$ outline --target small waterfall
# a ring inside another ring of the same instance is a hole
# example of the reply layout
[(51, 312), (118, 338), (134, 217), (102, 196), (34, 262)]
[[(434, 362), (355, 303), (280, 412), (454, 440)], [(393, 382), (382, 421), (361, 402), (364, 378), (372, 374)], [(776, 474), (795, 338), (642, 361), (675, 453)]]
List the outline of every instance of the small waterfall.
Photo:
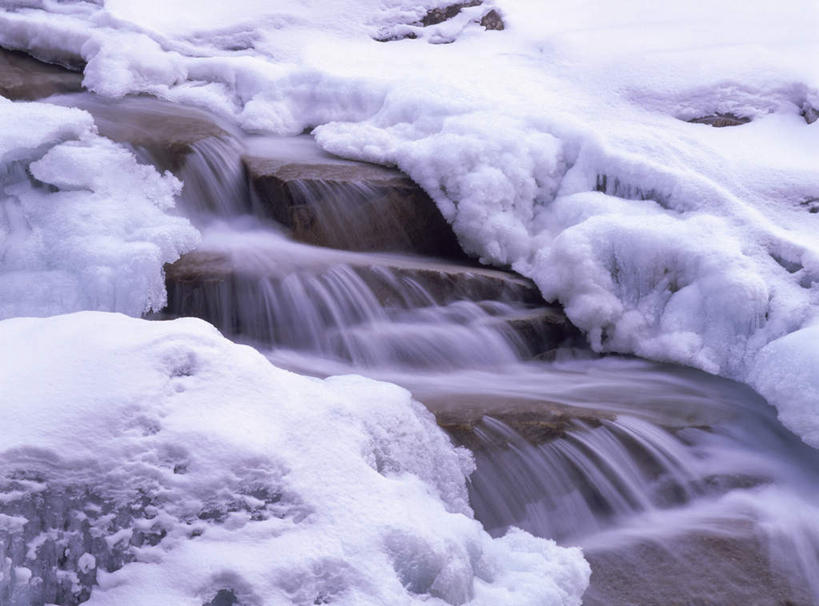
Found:
[[(595, 574), (584, 603), (605, 605), (638, 603), (665, 604), (710, 603), (729, 604), (744, 594), (761, 604), (813, 604), (819, 602), (819, 532), (816, 482), (819, 469), (819, 454), (780, 428), (764, 401), (737, 386), (731, 398), (705, 405), (719, 410), (702, 411), (709, 424), (680, 427), (669, 418), (667, 426), (641, 418), (641, 408), (593, 423), (573, 421), (548, 441), (527, 437), (525, 424), (516, 429), (497, 419), (485, 416), (468, 436), (467, 443), (476, 455), (477, 469), (470, 480), (470, 497), (476, 515), (493, 534), (501, 535), (512, 525), (539, 535), (582, 546)], [(680, 398), (696, 395), (702, 386), (678, 381)], [(714, 575), (724, 578), (720, 588), (700, 586)], [(689, 411), (704, 405), (697, 396), (690, 403)], [(621, 388), (630, 382), (624, 373)]]
[(538, 353), (535, 334), (539, 328), (545, 337), (550, 325), (534, 314), (528, 301), (534, 297), (529, 284), (500, 273), (442, 264), (423, 264), (403, 258), (337, 252), (299, 244), (271, 231), (223, 232), (217, 229), (205, 231), (209, 254), (195, 255), (169, 269), (169, 307), (177, 315), (192, 315), (208, 319), (224, 332), (257, 343), (350, 362), (362, 367), (392, 367), (467, 368), (509, 364)]
[(816, 490), (819, 455), (783, 429), (765, 403), (747, 388), (699, 372), (590, 353), (557, 307), (545, 305), (532, 283), (508, 273), (475, 266), (459, 255), (453, 236), (428, 198), (398, 172), (328, 156), (308, 137), (278, 139), (245, 136), (206, 113), (144, 97), (107, 101), (83, 93), (52, 99), (91, 110), (103, 134), (129, 145), (144, 159), (173, 172), (186, 183), (178, 207), (204, 234), (200, 249), (167, 268), (169, 304), (163, 317), (198, 316), (210, 321), (229, 337), (253, 344), (279, 366), (314, 376), (357, 372), (405, 386), (437, 416), (439, 424), (474, 453), (477, 466), (469, 487), (475, 516), (496, 536), (513, 524), (540, 536), (582, 546), (594, 570), (586, 605), (819, 604), (819, 495)]

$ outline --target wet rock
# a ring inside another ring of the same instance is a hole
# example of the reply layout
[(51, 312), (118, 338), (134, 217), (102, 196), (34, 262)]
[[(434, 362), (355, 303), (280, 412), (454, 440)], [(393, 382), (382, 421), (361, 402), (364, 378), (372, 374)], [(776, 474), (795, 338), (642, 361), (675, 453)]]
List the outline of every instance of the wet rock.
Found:
[(100, 134), (115, 141), (130, 145), (145, 154), (161, 170), (180, 171), (196, 143), (209, 139), (227, 138), (227, 134), (207, 112), (145, 96), (127, 97), (120, 99), (108, 99), (86, 93), (78, 95), (67, 95), (54, 100), (59, 103), (84, 109), (92, 114)]
[(688, 120), (688, 122), (698, 124), (706, 124), (715, 127), (725, 127), (736, 126), (748, 123), (752, 120), (749, 117), (739, 116), (729, 113), (718, 113), (695, 118)]
[[(192, 284), (230, 281), (235, 278), (256, 281), (265, 279), (280, 280), (298, 273), (320, 274), (343, 263), (362, 280), (380, 304), (387, 306), (416, 306), (430, 303), (444, 304), (458, 299), (516, 301), (532, 305), (543, 304), (536, 286), (531, 281), (511, 273), (479, 267), (398, 256), (356, 255), (340, 256), (328, 253), (324, 258), (318, 257), (286, 260), (276, 251), (255, 251), (259, 254), (248, 259), (240, 253), (223, 250), (199, 250), (184, 255), (176, 262), (166, 266), (166, 278), (169, 289), (179, 284)], [(564, 317), (557, 307), (545, 307), (532, 312), (535, 317), (539, 314), (551, 321), (563, 321)], [(407, 287), (423, 290), (417, 299), (406, 294)], [(520, 318), (521, 325), (530, 319)]]
[(403, 251), (449, 258), (464, 258), (456, 238), (435, 204), (421, 188), (399, 171), (365, 163), (335, 160), (320, 164), (314, 160), (298, 163), (256, 156), (244, 158), (253, 192), (258, 200), (258, 206), (266, 210), (273, 219), (290, 229), (294, 238), (305, 243), (347, 250), (366, 251)]
[(770, 559), (766, 543), (748, 523), (738, 522), (724, 534), (693, 532), (655, 542), (644, 540), (610, 548), (585, 548), (584, 553), (592, 568), (591, 584), (583, 598), (586, 606), (623, 606), (637, 604), (644, 606), (731, 606), (739, 604), (752, 604), (756, 606), (807, 606), (814, 603), (806, 583), (792, 583)]
[(582, 342), (582, 335), (570, 324), (558, 306), (546, 306), (532, 282), (502, 271), (388, 255), (345, 253), (293, 244), (308, 255), (299, 260), (294, 249), (263, 251), (256, 249), (246, 256), (238, 251), (195, 251), (166, 267), (167, 304), (165, 316), (195, 316), (208, 320), (229, 335), (242, 335), (253, 340), (326, 353), (328, 348), (339, 355), (328, 342), (336, 337), (341, 344), (364, 337), (362, 330), (374, 331), (372, 339), (394, 338), (408, 347), (410, 335), (389, 337), (390, 327), (378, 328), (380, 322), (396, 322), (390, 326), (414, 327), (414, 335), (423, 341), (424, 325), (436, 330), (443, 325), (465, 326), (499, 335), (526, 358), (566, 343)]
[[(566, 406), (561, 403), (523, 398), (488, 396), (481, 394), (463, 394), (440, 398), (425, 398), (424, 403), (435, 415), (439, 426), (446, 430), (457, 444), (466, 447), (475, 452), (508, 447), (519, 437), (534, 446), (565, 437), (567, 431), (577, 428), (578, 421), (597, 428), (603, 419), (613, 419), (614, 415), (608, 412), (583, 408)], [(486, 415), (496, 419), (516, 433), (514, 440), (500, 433), (475, 432), (480, 429)]]
[(82, 91), (82, 74), (54, 65), (39, 61), (21, 52), (0, 49), (0, 96), (15, 100), (32, 100), (39, 99), (56, 94)]

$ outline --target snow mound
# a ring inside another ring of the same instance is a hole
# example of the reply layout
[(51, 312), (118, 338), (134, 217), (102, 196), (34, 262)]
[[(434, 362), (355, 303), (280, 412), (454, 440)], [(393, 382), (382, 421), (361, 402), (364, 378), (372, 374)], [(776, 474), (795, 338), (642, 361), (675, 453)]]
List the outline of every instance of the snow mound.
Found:
[(165, 302), (163, 266), (194, 246), (199, 236), (185, 219), (168, 215), (181, 184), (169, 174), (160, 175), (150, 166), (140, 165), (128, 150), (96, 135), (92, 119), (86, 112), (39, 103), (15, 103), (0, 99), (0, 318), (19, 316), (40, 316), (86, 309), (109, 310), (138, 315), (149, 309), (160, 309)]
[[(453, 447), (432, 416), (401, 387), (353, 376), (317, 380), (277, 369), (253, 349), (231, 343), (201, 320), (150, 322), (115, 314), (83, 312), (44, 319), (13, 319), (0, 322), (0, 390), (4, 420), (0, 473), (0, 499), (7, 513), (0, 517), (0, 545), (26, 545), (4, 552), (0, 591), (15, 606), (37, 601), (69, 603), (88, 598), (87, 604), (200, 604), (235, 599), (242, 604), (516, 604), (579, 604), (590, 574), (579, 549), (561, 547), (518, 530), (494, 540), (471, 518), (464, 479), (474, 466), (468, 451)], [(56, 563), (49, 559), (54, 552), (65, 554)]]

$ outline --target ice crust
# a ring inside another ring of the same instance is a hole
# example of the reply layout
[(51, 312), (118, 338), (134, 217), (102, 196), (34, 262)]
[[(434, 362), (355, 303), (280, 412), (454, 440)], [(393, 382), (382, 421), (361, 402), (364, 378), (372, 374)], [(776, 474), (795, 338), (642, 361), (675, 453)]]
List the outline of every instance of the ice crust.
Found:
[(199, 235), (186, 219), (168, 214), (182, 185), (170, 174), (160, 175), (153, 167), (139, 164), (130, 151), (96, 135), (92, 117), (83, 111), (40, 103), (15, 103), (0, 97), (0, 319), (16, 316), (40, 316), (89, 309), (119, 311), (136, 316), (150, 309), (161, 309), (165, 302), (163, 264), (174, 260), (197, 243)]
[[(0, 500), (9, 514), (0, 517), (0, 593), (11, 597), (13, 606), (55, 599), (41, 591), (62, 591), (61, 603), (70, 603), (96, 582), (87, 605), (205, 604), (227, 591), (244, 604), (465, 604), (578, 605), (590, 573), (579, 549), (561, 547), (518, 530), (493, 540), (471, 516), (464, 479), (474, 466), (468, 451), (454, 447), (428, 411), (400, 387), (355, 376), (312, 379), (277, 369), (255, 350), (228, 342), (211, 326), (194, 318), (156, 323), (101, 311), (49, 317), (1, 320), (0, 398), (4, 417), (0, 469)], [(38, 499), (50, 503), (48, 517), (36, 508)], [(65, 553), (51, 568), (47, 553)]]

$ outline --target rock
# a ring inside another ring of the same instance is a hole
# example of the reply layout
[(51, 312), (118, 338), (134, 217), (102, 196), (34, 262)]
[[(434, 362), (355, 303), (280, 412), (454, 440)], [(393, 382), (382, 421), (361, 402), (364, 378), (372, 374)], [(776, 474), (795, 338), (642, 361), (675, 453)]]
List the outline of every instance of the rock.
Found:
[(738, 116), (728, 113), (719, 113), (719, 112), (712, 115), (708, 115), (691, 119), (687, 122), (698, 124), (706, 124), (715, 127), (725, 127), (742, 125), (751, 121), (750, 117)]
[(801, 115), (804, 119), (807, 124), (812, 124), (819, 119), (819, 109), (817, 109), (808, 103), (805, 103), (802, 108)]
[(583, 599), (585, 606), (624, 606), (636, 604), (643, 606), (687, 606), (691, 605), (726, 606), (749, 604), (756, 606), (794, 606), (815, 604), (806, 583), (792, 583), (770, 560), (766, 542), (747, 521), (737, 520), (729, 532), (708, 534), (704, 531), (696, 531), (656, 541), (642, 540), (605, 548), (585, 548), (584, 553), (592, 568), (591, 584)]
[(486, 30), (505, 30), (505, 25), (500, 15), (496, 10), (492, 9), (481, 18), (480, 23)]
[(39, 61), (21, 52), (0, 49), (0, 95), (13, 100), (34, 100), (61, 93), (76, 92), (82, 90), (82, 74), (54, 65)]
[(148, 153), (154, 163), (162, 170), (179, 171), (196, 143), (211, 138), (227, 138), (227, 132), (216, 123), (216, 119), (205, 111), (145, 96), (127, 97), (120, 99), (107, 99), (87, 93), (79, 95), (72, 95), (54, 99), (58, 103), (81, 108), (91, 113), (101, 135), (118, 142), (129, 144)]
[(806, 208), (809, 213), (814, 214), (819, 213), (819, 197), (812, 197), (807, 199), (800, 202), (800, 205), (805, 208)]
[[(546, 306), (533, 283), (508, 273), (471, 266), (432, 262), (388, 255), (345, 253), (291, 243), (290, 247), (241, 251), (202, 250), (187, 254), (166, 269), (168, 304), (163, 314), (171, 317), (194, 316), (208, 320), (225, 333), (325, 354), (333, 348), (327, 340), (335, 333), (343, 340), (365, 338), (365, 331), (374, 331), (375, 346), (389, 334), (379, 332), (379, 322), (394, 320), (421, 340), (428, 322), (430, 328), (461, 327), (475, 323), (475, 328), (501, 334), (526, 358), (571, 341), (575, 345), (583, 339), (557, 306)], [(410, 333), (397, 337), (395, 353), (412, 342)], [(457, 305), (470, 305), (470, 309), (460, 309)]]
[(540, 399), (518, 398), (493, 394), (450, 394), (444, 398), (426, 397), (423, 401), (426, 407), (435, 414), (439, 426), (446, 430), (457, 444), (468, 448), (474, 452), (507, 447), (511, 444), (502, 435), (493, 433), (478, 436), (476, 431), (486, 415), (500, 421), (529, 443), (536, 445), (565, 437), (567, 431), (577, 427), (578, 420), (592, 427), (599, 426), (602, 419), (612, 419), (616, 416), (609, 412), (585, 408), (567, 406), (561, 403)]
[[(422, 301), (429, 297), (438, 304), (445, 304), (458, 299), (516, 301), (526, 305), (543, 304), (536, 286), (531, 281), (511, 273), (481, 267), (386, 255), (337, 255), (329, 252), (325, 255), (283, 259), (278, 249), (258, 250), (247, 257), (240, 251), (202, 249), (186, 254), (174, 263), (166, 266), (166, 278), (169, 288), (181, 283), (203, 283), (227, 281), (237, 278), (255, 281), (266, 279), (281, 280), (298, 273), (317, 275), (340, 265), (348, 266), (372, 292), (379, 304), (387, 306), (408, 305), (407, 295), (402, 292), (407, 284), (425, 291)], [(532, 311), (554, 319), (561, 315), (555, 307), (544, 307), (543, 311)], [(522, 324), (528, 319), (520, 318)]]
[[(463, 2), (454, 3), (446, 6), (429, 9), (419, 21), (383, 29), (373, 38), (377, 41), (386, 42), (407, 39), (418, 39), (421, 29), (441, 24), (459, 15), (463, 9), (481, 6), (484, 0), (468, 0)], [(491, 8), (479, 18), (470, 19), (470, 22), (478, 23), (487, 30), (503, 30), (505, 25), (501, 16), (497, 10)], [(454, 42), (454, 38), (449, 35), (442, 35), (438, 32), (428, 39), (431, 43), (442, 44)]]
[(430, 197), (417, 185), (400, 171), (375, 165), (318, 156), (299, 161), (291, 161), (278, 157), (251, 155), (244, 158), (252, 190), (258, 201), (257, 205), (272, 218), (291, 230), (295, 240), (315, 245), (355, 251), (401, 251), (463, 260), (464, 256), (451, 229)]
[(454, 17), (461, 12), (463, 8), (478, 6), (482, 4), (482, 0), (466, 0), (468, 1), (456, 3), (443, 7), (431, 9), (421, 18), (421, 25), (425, 27), (441, 23)]

